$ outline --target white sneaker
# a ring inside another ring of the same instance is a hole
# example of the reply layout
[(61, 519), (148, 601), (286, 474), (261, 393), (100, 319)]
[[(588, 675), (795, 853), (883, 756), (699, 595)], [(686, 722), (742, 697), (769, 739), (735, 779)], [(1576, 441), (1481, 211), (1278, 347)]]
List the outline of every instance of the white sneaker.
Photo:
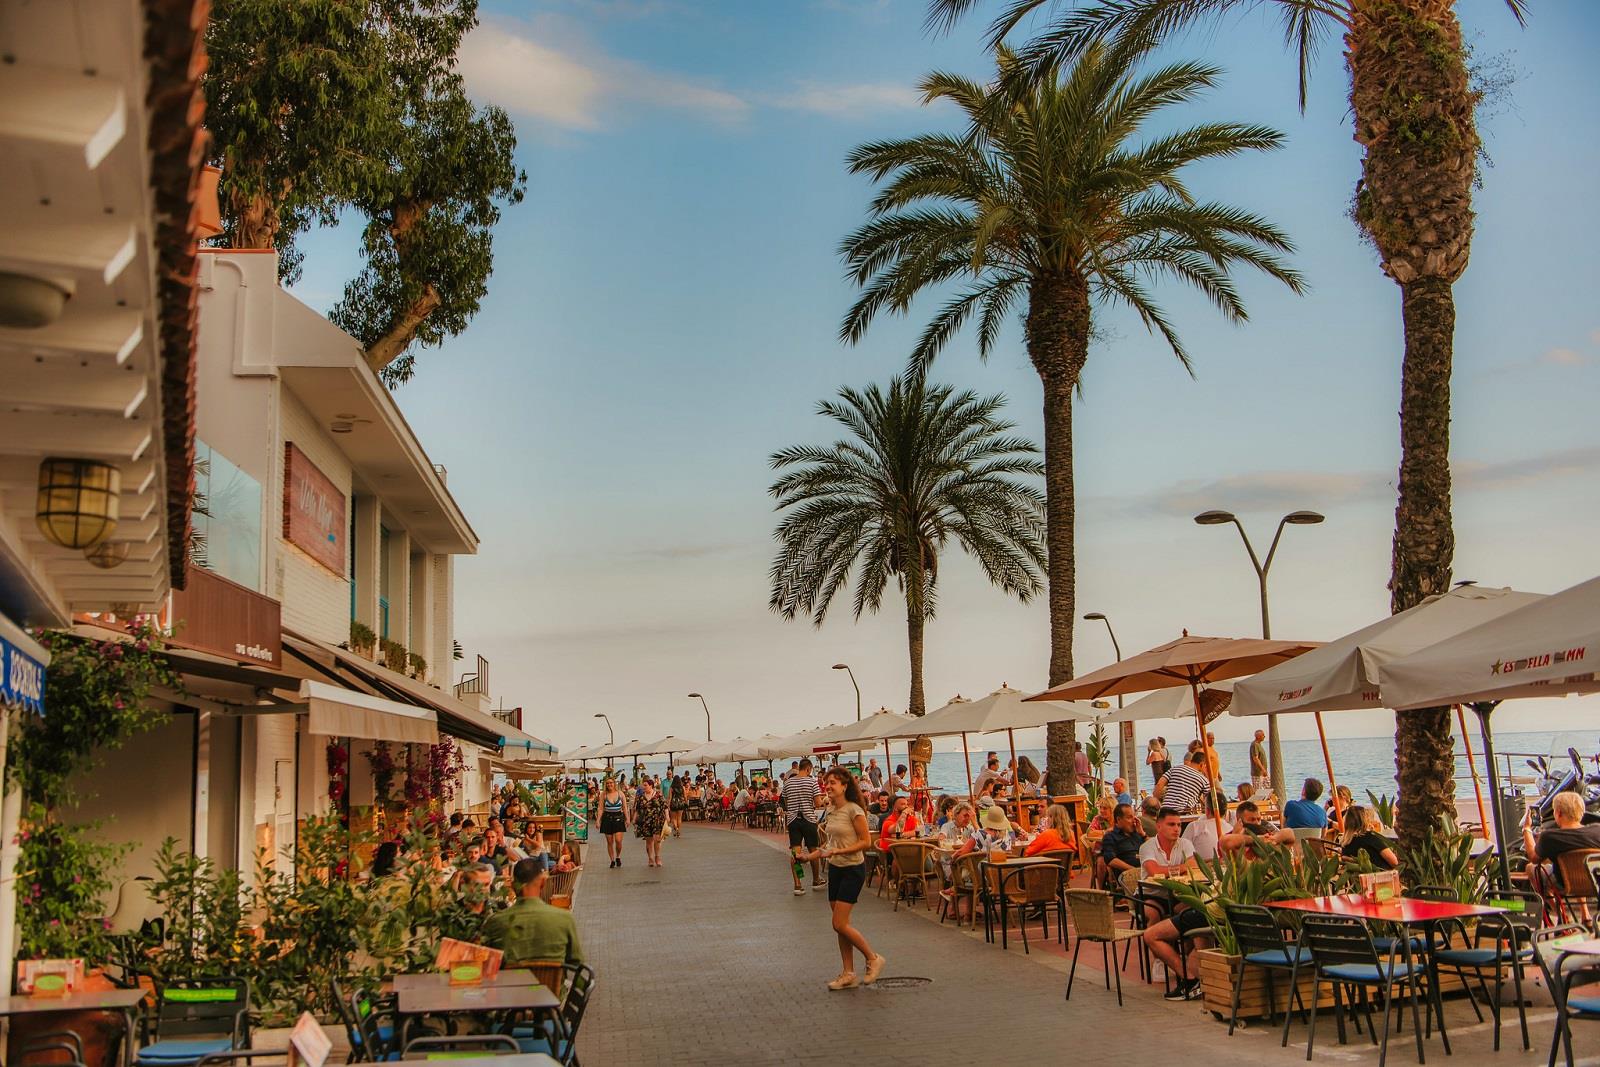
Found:
[(838, 991), (853, 988), (860, 984), (854, 972), (844, 972), (826, 985), (830, 991)]
[(793, 889), (793, 894), (797, 896), (803, 896), (807, 893), (803, 886), (798, 886)]

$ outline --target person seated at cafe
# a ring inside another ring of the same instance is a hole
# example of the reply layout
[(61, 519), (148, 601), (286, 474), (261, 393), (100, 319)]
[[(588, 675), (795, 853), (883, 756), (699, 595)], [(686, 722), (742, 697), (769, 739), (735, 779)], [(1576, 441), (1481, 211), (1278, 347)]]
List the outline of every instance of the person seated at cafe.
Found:
[(1102, 833), (1110, 830), (1114, 823), (1114, 810), (1120, 802), (1108, 792), (1101, 795), (1097, 804), (1097, 813), (1091, 820), (1088, 827), (1089, 831)]
[(541, 892), (548, 876), (543, 856), (526, 858), (513, 867), (512, 877), (517, 899), (516, 903), (488, 919), (484, 926), (483, 937), (485, 943), (502, 951), (508, 964), (536, 961), (562, 960), (569, 963), (583, 963), (574, 914), (568, 909), (555, 907), (541, 899)]
[(936, 807), (936, 812), (933, 824), (933, 830), (941, 830), (948, 821), (957, 802), (957, 797), (947, 794), (940, 797)]
[(1113, 809), (1114, 825), (1100, 840), (1097, 862), (1097, 879), (1101, 885), (1116, 880), (1124, 870), (1136, 870), (1140, 864), (1140, 851), (1146, 839), (1142, 832), (1138, 819), (1130, 805), (1120, 804)]
[(1168, 808), (1184, 813), (1199, 811), (1204, 795), (1212, 788), (1206, 770), (1206, 755), (1203, 748), (1194, 748), (1186, 755), (1184, 763), (1172, 768), (1156, 785), (1155, 796), (1163, 808)]
[(1139, 858), (1142, 876), (1148, 878), (1162, 878), (1185, 873), (1195, 869), (1195, 852), (1193, 844), (1182, 837), (1183, 825), (1180, 811), (1164, 806), (1157, 816), (1157, 833), (1140, 847)]
[(1209, 861), (1216, 858), (1220, 834), (1215, 814), (1220, 803), (1225, 805), (1225, 800), (1221, 795), (1208, 792), (1203, 799), (1201, 817), (1193, 820), (1184, 827), (1181, 836), (1192, 845), (1197, 858)]
[(483, 918), (495, 910), (495, 887), (496, 873), (493, 866), (483, 861), (462, 867), (458, 874), (456, 889), (465, 913)]
[(1117, 777), (1112, 784), (1112, 791), (1116, 804), (1132, 804), (1134, 800), (1127, 780), (1122, 777)]
[(1337, 799), (1337, 809), (1348, 813), (1354, 805), (1352, 793), (1348, 786), (1340, 785), (1335, 788), (1324, 806), (1327, 813), (1331, 816), (1336, 812), (1335, 796)]
[(1301, 799), (1288, 802), (1283, 809), (1285, 825), (1291, 829), (1326, 829), (1328, 825), (1328, 814), (1317, 802), (1324, 792), (1324, 785), (1317, 779), (1313, 777), (1305, 779), (1302, 790)]
[(1236, 809), (1234, 827), (1219, 839), (1218, 846), (1222, 852), (1227, 853), (1250, 848), (1256, 840), (1263, 839), (1276, 844), (1292, 844), (1294, 840), (1294, 831), (1280, 828), (1262, 815), (1259, 806), (1252, 800), (1240, 801)]
[(1065, 806), (1053, 804), (1046, 809), (1045, 814), (1041, 820), (1039, 832), (1024, 850), (1024, 856), (1034, 856), (1047, 851), (1068, 850), (1076, 851), (1076, 837), (1070, 816)]
[(994, 850), (1002, 850), (1009, 851), (1015, 842), (1016, 832), (1006, 815), (997, 803), (980, 809), (978, 824), (984, 847)]
[(906, 796), (900, 796), (895, 801), (890, 814), (883, 819), (879, 831), (879, 848), (886, 851), (891, 842), (916, 839), (919, 835), (920, 822), (915, 812), (911, 810), (910, 799)]
[(1564, 853), (1579, 849), (1600, 849), (1600, 821), (1594, 821), (1587, 815), (1583, 795), (1572, 791), (1565, 791), (1555, 795), (1550, 802), (1554, 825), (1546, 824), (1536, 837), (1531, 826), (1532, 806), (1523, 824), (1524, 844), (1528, 855), (1549, 868), (1539, 867), (1539, 880), (1563, 890), (1569, 889), (1562, 880), (1557, 858)]
[(974, 784), (974, 794), (982, 796), (989, 792), (989, 786), (1001, 777), (1000, 762), (997, 756), (989, 759), (980, 772)]
[(943, 847), (951, 852), (957, 857), (968, 854), (982, 843), (982, 835), (978, 828), (975, 810), (972, 804), (966, 801), (958, 801), (952, 809), (950, 819), (940, 830), (939, 834)]
[(1242, 782), (1237, 785), (1235, 800), (1240, 803), (1251, 801), (1254, 795), (1254, 786), (1248, 782)]
[(1198, 1000), (1202, 994), (1198, 972), (1198, 962), (1194, 953), (1181, 953), (1178, 946), (1186, 935), (1210, 925), (1204, 911), (1178, 903), (1172, 915), (1152, 922), (1144, 931), (1142, 937), (1151, 954), (1161, 961), (1174, 980), (1174, 988), (1164, 996), (1168, 1000)]
[(1162, 804), (1152, 795), (1147, 795), (1142, 798), (1136, 813), (1142, 837), (1147, 838), (1154, 837), (1156, 830), (1156, 818)]
[(580, 846), (575, 842), (563, 841), (560, 847), (560, 854), (555, 868), (557, 872), (566, 872), (581, 869), (582, 865)]
[(1042, 794), (1042, 775), (1037, 767), (1028, 756), (1023, 755), (1018, 758), (1017, 783), (1020, 795), (1024, 797), (1036, 797)]
[(1358, 805), (1345, 810), (1346, 825), (1351, 828), (1351, 835), (1341, 851), (1343, 856), (1350, 858), (1361, 856), (1367, 857), (1378, 871), (1398, 869), (1398, 857), (1390, 842), (1381, 835), (1382, 824), (1375, 810), (1369, 807)]

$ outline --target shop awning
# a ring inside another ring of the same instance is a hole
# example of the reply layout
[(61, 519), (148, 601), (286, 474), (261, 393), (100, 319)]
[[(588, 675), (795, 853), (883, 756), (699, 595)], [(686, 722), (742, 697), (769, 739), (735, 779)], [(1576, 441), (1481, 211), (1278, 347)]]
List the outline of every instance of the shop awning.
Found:
[(315, 735), (356, 738), (394, 742), (435, 744), (438, 740), (437, 714), (433, 709), (397, 702), (310, 680), (302, 680), (299, 695), (308, 712), (308, 732)]

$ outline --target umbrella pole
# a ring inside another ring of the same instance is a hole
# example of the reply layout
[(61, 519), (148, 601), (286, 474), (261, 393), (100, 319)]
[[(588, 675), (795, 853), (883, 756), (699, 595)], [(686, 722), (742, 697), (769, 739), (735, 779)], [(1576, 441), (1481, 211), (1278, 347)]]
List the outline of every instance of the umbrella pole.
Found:
[(1495, 805), (1494, 840), (1499, 862), (1499, 872), (1498, 883), (1502, 889), (1509, 888), (1509, 869), (1501, 815), (1503, 809), (1497, 772), (1495, 766), (1490, 717), (1499, 701), (1472, 702), (1471, 706), (1479, 720), (1485, 758), (1488, 764), (1491, 797)]
[(975, 803), (972, 776), (970, 766), (970, 756), (967, 744), (967, 735), (963, 732), (961, 738), (965, 766), (969, 792), (969, 801)]
[(1008, 736), (1011, 758), (1013, 778), (1013, 791), (1016, 798), (1020, 800), (1020, 790), (1016, 779), (1019, 770), (1015, 745), (1014, 733), (1014, 729), (1008, 728), (1007, 732)]
[(1223, 834), (1222, 819), (1216, 803), (1217, 783), (1212, 781), (1210, 771), (1213, 752), (1205, 727), (1204, 716), (1199, 695), (1198, 680), (1192, 677), (1190, 681), (1195, 711), (1195, 719), (1200, 740), (1206, 756), (1207, 766), (1206, 774), (1214, 821), (1219, 840)]
[(1457, 704), (1455, 708), (1462, 734), (1467, 761), (1472, 778), (1473, 787), (1480, 818), (1481, 836), (1487, 839), (1489, 827), (1482, 793), (1479, 773), (1475, 763), (1465, 722), (1463, 708)]
[[(1343, 818), (1344, 814), (1342, 805), (1339, 796), (1329, 749), (1320, 711), (1314, 713), (1315, 723), (1317, 728), (1326, 770), (1329, 778), (1329, 788), (1332, 799), (1337, 826), (1340, 830), (1344, 829)], [(1280, 797), (1280, 809), (1285, 802)]]

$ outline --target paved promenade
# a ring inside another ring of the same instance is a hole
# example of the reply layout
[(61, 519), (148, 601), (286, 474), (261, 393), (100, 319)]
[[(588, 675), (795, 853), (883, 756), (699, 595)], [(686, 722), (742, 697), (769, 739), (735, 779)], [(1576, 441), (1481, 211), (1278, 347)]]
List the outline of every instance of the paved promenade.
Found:
[[(1070, 1003), (1063, 1000), (1067, 960), (1055, 951), (1024, 953), (1016, 940), (1006, 952), (975, 934), (940, 928), (923, 910), (891, 912), (890, 902), (867, 893), (856, 910), (857, 925), (888, 962), (885, 978), (929, 978), (927, 983), (830, 993), (824, 984), (838, 972), (839, 960), (823, 891), (791, 895), (782, 843), (775, 835), (689, 824), (684, 838), (665, 841), (662, 869), (645, 867), (643, 847), (630, 833), (622, 869), (608, 869), (598, 837), (589, 850), (576, 908), (586, 957), (598, 972), (598, 985), (580, 1036), (580, 1057), (587, 1067), (663, 1064), (808, 1064), (841, 1058), (875, 1064), (1066, 1063), (1081, 1059), (1209, 1066), (1304, 1064), (1304, 1027), (1296, 1023), (1288, 1050), (1278, 1047), (1278, 1030), (1252, 1025), (1232, 1037), (1195, 1003), (1169, 1004), (1133, 973), (1124, 976), (1125, 1007), (1104, 989), (1098, 948), (1086, 947)], [(1464, 1000), (1447, 1005), (1456, 1055), (1446, 1058), (1436, 1037), (1427, 1043), (1428, 1063), (1459, 1067), (1544, 1064), (1554, 1014), (1547, 1004), (1529, 1010), (1535, 1050), (1522, 1051), (1513, 1014), (1502, 1053), (1492, 1053), (1488, 1028), (1477, 1024)], [(1362, 1034), (1340, 1047), (1330, 1018), (1319, 1021), (1316, 1063), (1377, 1065), (1377, 1051)], [(1600, 1066), (1600, 1026), (1576, 1030), (1580, 1064)], [(1409, 1029), (1390, 1049), (1391, 1066), (1416, 1062)]]

